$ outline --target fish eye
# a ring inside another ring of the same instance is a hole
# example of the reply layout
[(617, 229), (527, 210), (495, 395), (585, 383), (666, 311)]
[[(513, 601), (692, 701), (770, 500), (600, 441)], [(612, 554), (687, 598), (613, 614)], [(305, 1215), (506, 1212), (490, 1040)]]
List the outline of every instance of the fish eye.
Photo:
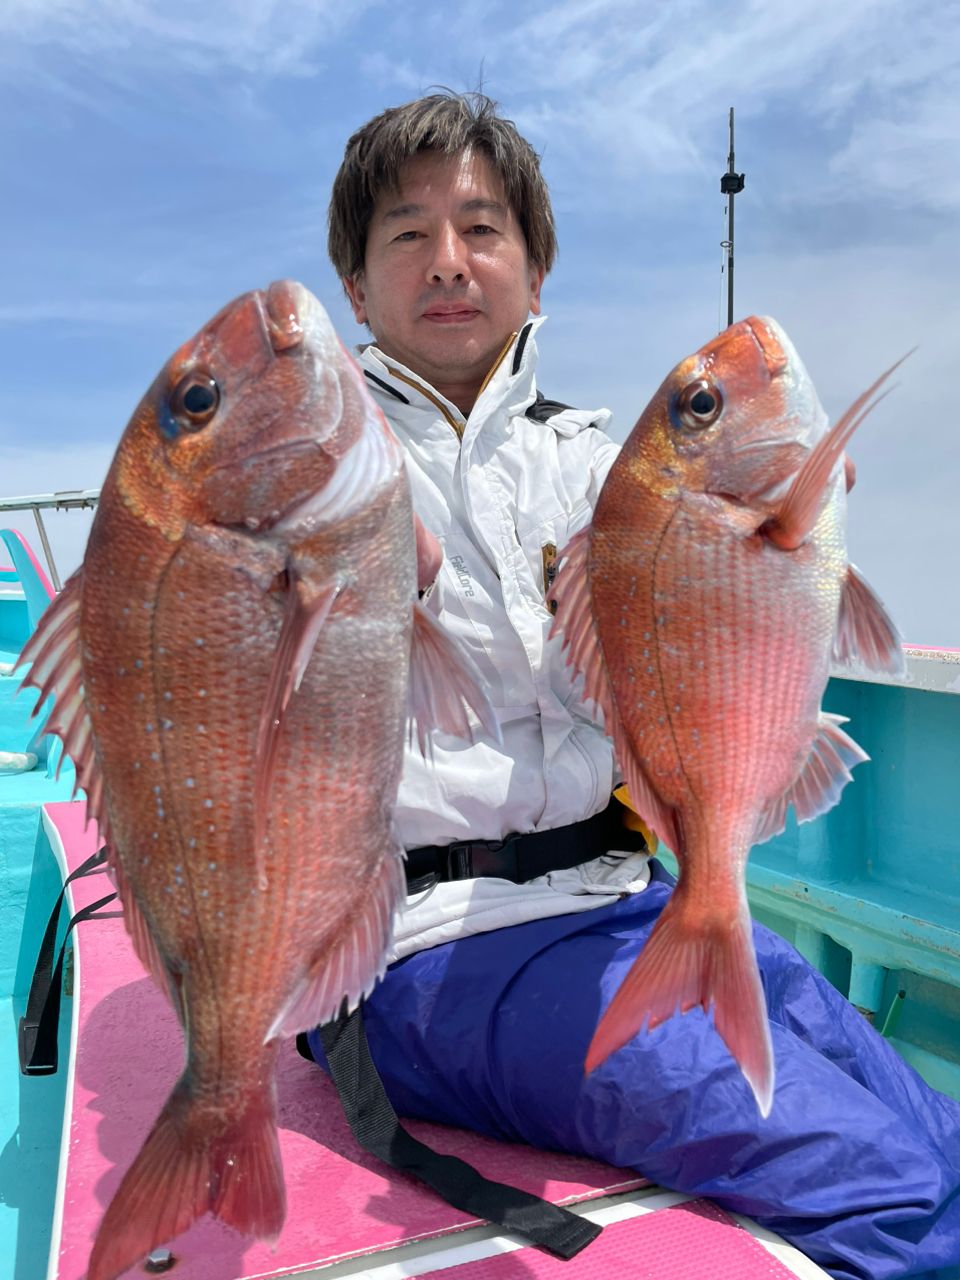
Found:
[(173, 392), (170, 403), (171, 411), (184, 430), (191, 432), (199, 431), (211, 420), (219, 407), (221, 395), (217, 382), (210, 374), (203, 370), (193, 370), (182, 378)]
[(723, 400), (718, 389), (706, 379), (699, 379), (687, 385), (680, 393), (676, 402), (676, 415), (681, 425), (694, 430), (702, 430), (712, 425), (719, 417), (723, 409)]

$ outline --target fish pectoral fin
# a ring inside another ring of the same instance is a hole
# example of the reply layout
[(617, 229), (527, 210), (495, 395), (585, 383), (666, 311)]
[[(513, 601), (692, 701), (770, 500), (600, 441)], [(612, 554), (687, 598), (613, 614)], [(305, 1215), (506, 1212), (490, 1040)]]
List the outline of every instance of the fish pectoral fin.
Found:
[(852, 563), (848, 568), (841, 595), (837, 630), (832, 657), (839, 663), (860, 663), (872, 671), (901, 675), (906, 668), (900, 635), (882, 603)]
[(704, 923), (691, 908), (682, 880), (664, 909), (647, 942), (601, 1018), (588, 1050), (584, 1071), (590, 1073), (643, 1028), (652, 1029), (678, 1013), (713, 1006), (715, 1028), (739, 1066), (764, 1117), (771, 1112), (774, 1084), (774, 1060), (765, 1000), (753, 947), (751, 923), (745, 899), (741, 901), (735, 918), (713, 926)]
[(255, 842), (258, 870), (262, 872), (263, 846), (266, 816), (274, 777), (279, 739), (285, 713), (293, 695), (299, 688), (320, 634), (345, 583), (340, 576), (311, 590), (293, 569), (288, 569), (290, 584), (287, 594), (285, 611), (269, 683), (264, 699), (258, 729), (253, 797), (255, 818)]
[(850, 770), (869, 759), (867, 754), (840, 726), (846, 722), (845, 718), (821, 711), (815, 737), (808, 757), (794, 782), (760, 817), (754, 836), (754, 843), (761, 843), (784, 831), (788, 806), (792, 804), (798, 822), (810, 821), (831, 809), (838, 802), (843, 789), (852, 777)]
[[(761, 528), (762, 533), (783, 550), (794, 550), (802, 544), (816, 523), (824, 490), (852, 435), (863, 420), (890, 391), (874, 396), (881, 386), (912, 352), (908, 352), (883, 373), (847, 410), (836, 423), (813, 447), (794, 479), (777, 512)], [(850, 469), (845, 466), (846, 482), (849, 486)]]
[(15, 667), (31, 664), (19, 687), (38, 689), (37, 713), (50, 696), (54, 701), (45, 730), (61, 739), (64, 748), (55, 772), (58, 778), (66, 754), (75, 765), (76, 778), (73, 794), (83, 788), (87, 798), (87, 821), (96, 821), (102, 841), (111, 845), (104, 801), (102, 776), (97, 764), (91, 722), (86, 707), (81, 658), (80, 615), (82, 596), (82, 568), (69, 578), (60, 594), (45, 611), (36, 630), (23, 648)]
[(595, 704), (601, 714), (606, 733), (613, 739), (616, 755), (623, 774), (634, 810), (672, 850), (682, 852), (674, 810), (660, 798), (637, 761), (618, 713), (592, 611), (588, 572), (591, 527), (587, 526), (573, 537), (559, 554), (560, 568), (548, 596), (549, 601), (556, 604), (557, 610), (550, 634), (562, 631), (567, 663), (584, 681), (583, 696)]
[(293, 1035), (329, 1021), (336, 1016), (346, 999), (350, 1011), (371, 991), (385, 970), (387, 950), (391, 942), (395, 909), (405, 896), (406, 884), (402, 866), (402, 855), (398, 850), (388, 854), (369, 879), (370, 894), (337, 928), (336, 936), (326, 942), (311, 960), (305, 974), (267, 1032), (265, 1042), (279, 1036)]
[(486, 731), (498, 744), (502, 740), (496, 714), (487, 694), (483, 679), (472, 660), (422, 605), (418, 603), (413, 606), (413, 625), (408, 692), (408, 713), (411, 723), (411, 736), (415, 735), (421, 752), (427, 759), (429, 751), (429, 731), (438, 729), (470, 741), (474, 741), (474, 731), (467, 711), (473, 711)]

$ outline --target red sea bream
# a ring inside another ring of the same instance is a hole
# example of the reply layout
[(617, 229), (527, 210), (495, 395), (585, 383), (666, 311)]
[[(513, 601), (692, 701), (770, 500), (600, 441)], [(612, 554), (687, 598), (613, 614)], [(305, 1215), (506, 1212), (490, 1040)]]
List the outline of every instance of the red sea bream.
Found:
[(585, 678), (585, 691), (600, 706), (636, 810), (679, 857), (680, 881), (646, 945), (602, 1018), (587, 1054), (588, 1072), (640, 1031), (695, 1007), (713, 1008), (716, 1028), (740, 1066), (764, 1115), (773, 1104), (774, 1068), (764, 997), (757, 969), (745, 891), (745, 869), (750, 847), (783, 829), (788, 805), (803, 822), (835, 805), (854, 765), (867, 757), (820, 704), (832, 659), (859, 659), (874, 670), (899, 671), (903, 657), (897, 633), (877, 599), (848, 560), (845, 541), (846, 490), (852, 474), (843, 452), (881, 379), (830, 429), (812, 384), (786, 335), (772, 319), (751, 318), (728, 329), (672, 371), (643, 413), (605, 482), (592, 523), (569, 544), (553, 593), (569, 659)]
[(372, 987), (380, 972), (404, 878), (392, 821), (409, 709), (420, 727), (469, 732), (468, 704), (496, 732), (486, 695), (417, 599), (418, 561), (435, 569), (438, 547), (413, 517), (400, 449), (317, 301), (300, 285), (283, 281), (229, 304), (168, 362), (132, 416), (106, 479), (83, 565), (48, 612), (22, 657), (33, 664), (25, 682), (57, 697), (51, 725), (64, 741), (106, 843), (134, 946), (181, 1016), (186, 1045), (185, 1069), (106, 1212), (91, 1256), (88, 1280), (111, 1280), (208, 1210), (246, 1234), (275, 1238), (285, 1218), (284, 1188), (275, 1129), (274, 1064), (281, 1037), (324, 1021)]

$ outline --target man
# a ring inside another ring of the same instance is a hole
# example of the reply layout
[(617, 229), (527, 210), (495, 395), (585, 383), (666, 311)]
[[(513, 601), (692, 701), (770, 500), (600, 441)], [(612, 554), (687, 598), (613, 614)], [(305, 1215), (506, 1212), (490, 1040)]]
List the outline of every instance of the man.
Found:
[(707, 1195), (772, 1227), (837, 1276), (890, 1280), (960, 1263), (960, 1106), (928, 1089), (830, 985), (777, 936), (757, 926), (755, 943), (768, 1000), (778, 1076), (772, 1115), (763, 1122), (737, 1067), (700, 1010), (639, 1036), (585, 1078), (583, 1059), (600, 1014), (645, 941), (671, 890), (670, 878), (646, 852), (635, 822), (610, 794), (617, 781), (611, 745), (578, 698), (550, 628), (546, 592), (556, 551), (587, 521), (617, 449), (602, 431), (610, 415), (567, 408), (544, 399), (535, 382), (541, 287), (556, 252), (549, 198), (533, 151), (486, 98), (434, 95), (383, 113), (351, 137), (332, 193), (329, 246), (357, 318), (375, 338), (358, 356), (369, 387), (406, 449), (415, 507), (446, 553), (428, 605), (473, 657), (488, 683), (502, 726), (502, 745), (482, 736), (472, 746), (436, 736), (431, 765), (408, 755), (396, 815), (409, 858), (410, 898), (398, 924), (393, 965), (363, 1010), (374, 1060), (397, 1111), (535, 1145), (582, 1153), (635, 1169), (667, 1187)]

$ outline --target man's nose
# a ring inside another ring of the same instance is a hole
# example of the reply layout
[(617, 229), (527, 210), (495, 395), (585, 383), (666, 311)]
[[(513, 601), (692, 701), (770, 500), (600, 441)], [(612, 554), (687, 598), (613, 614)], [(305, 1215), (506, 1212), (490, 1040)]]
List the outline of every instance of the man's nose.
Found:
[(440, 232), (435, 243), (435, 250), (428, 268), (428, 275), (432, 282), (451, 283), (466, 279), (469, 269), (466, 247), (462, 238), (453, 226), (448, 225)]

